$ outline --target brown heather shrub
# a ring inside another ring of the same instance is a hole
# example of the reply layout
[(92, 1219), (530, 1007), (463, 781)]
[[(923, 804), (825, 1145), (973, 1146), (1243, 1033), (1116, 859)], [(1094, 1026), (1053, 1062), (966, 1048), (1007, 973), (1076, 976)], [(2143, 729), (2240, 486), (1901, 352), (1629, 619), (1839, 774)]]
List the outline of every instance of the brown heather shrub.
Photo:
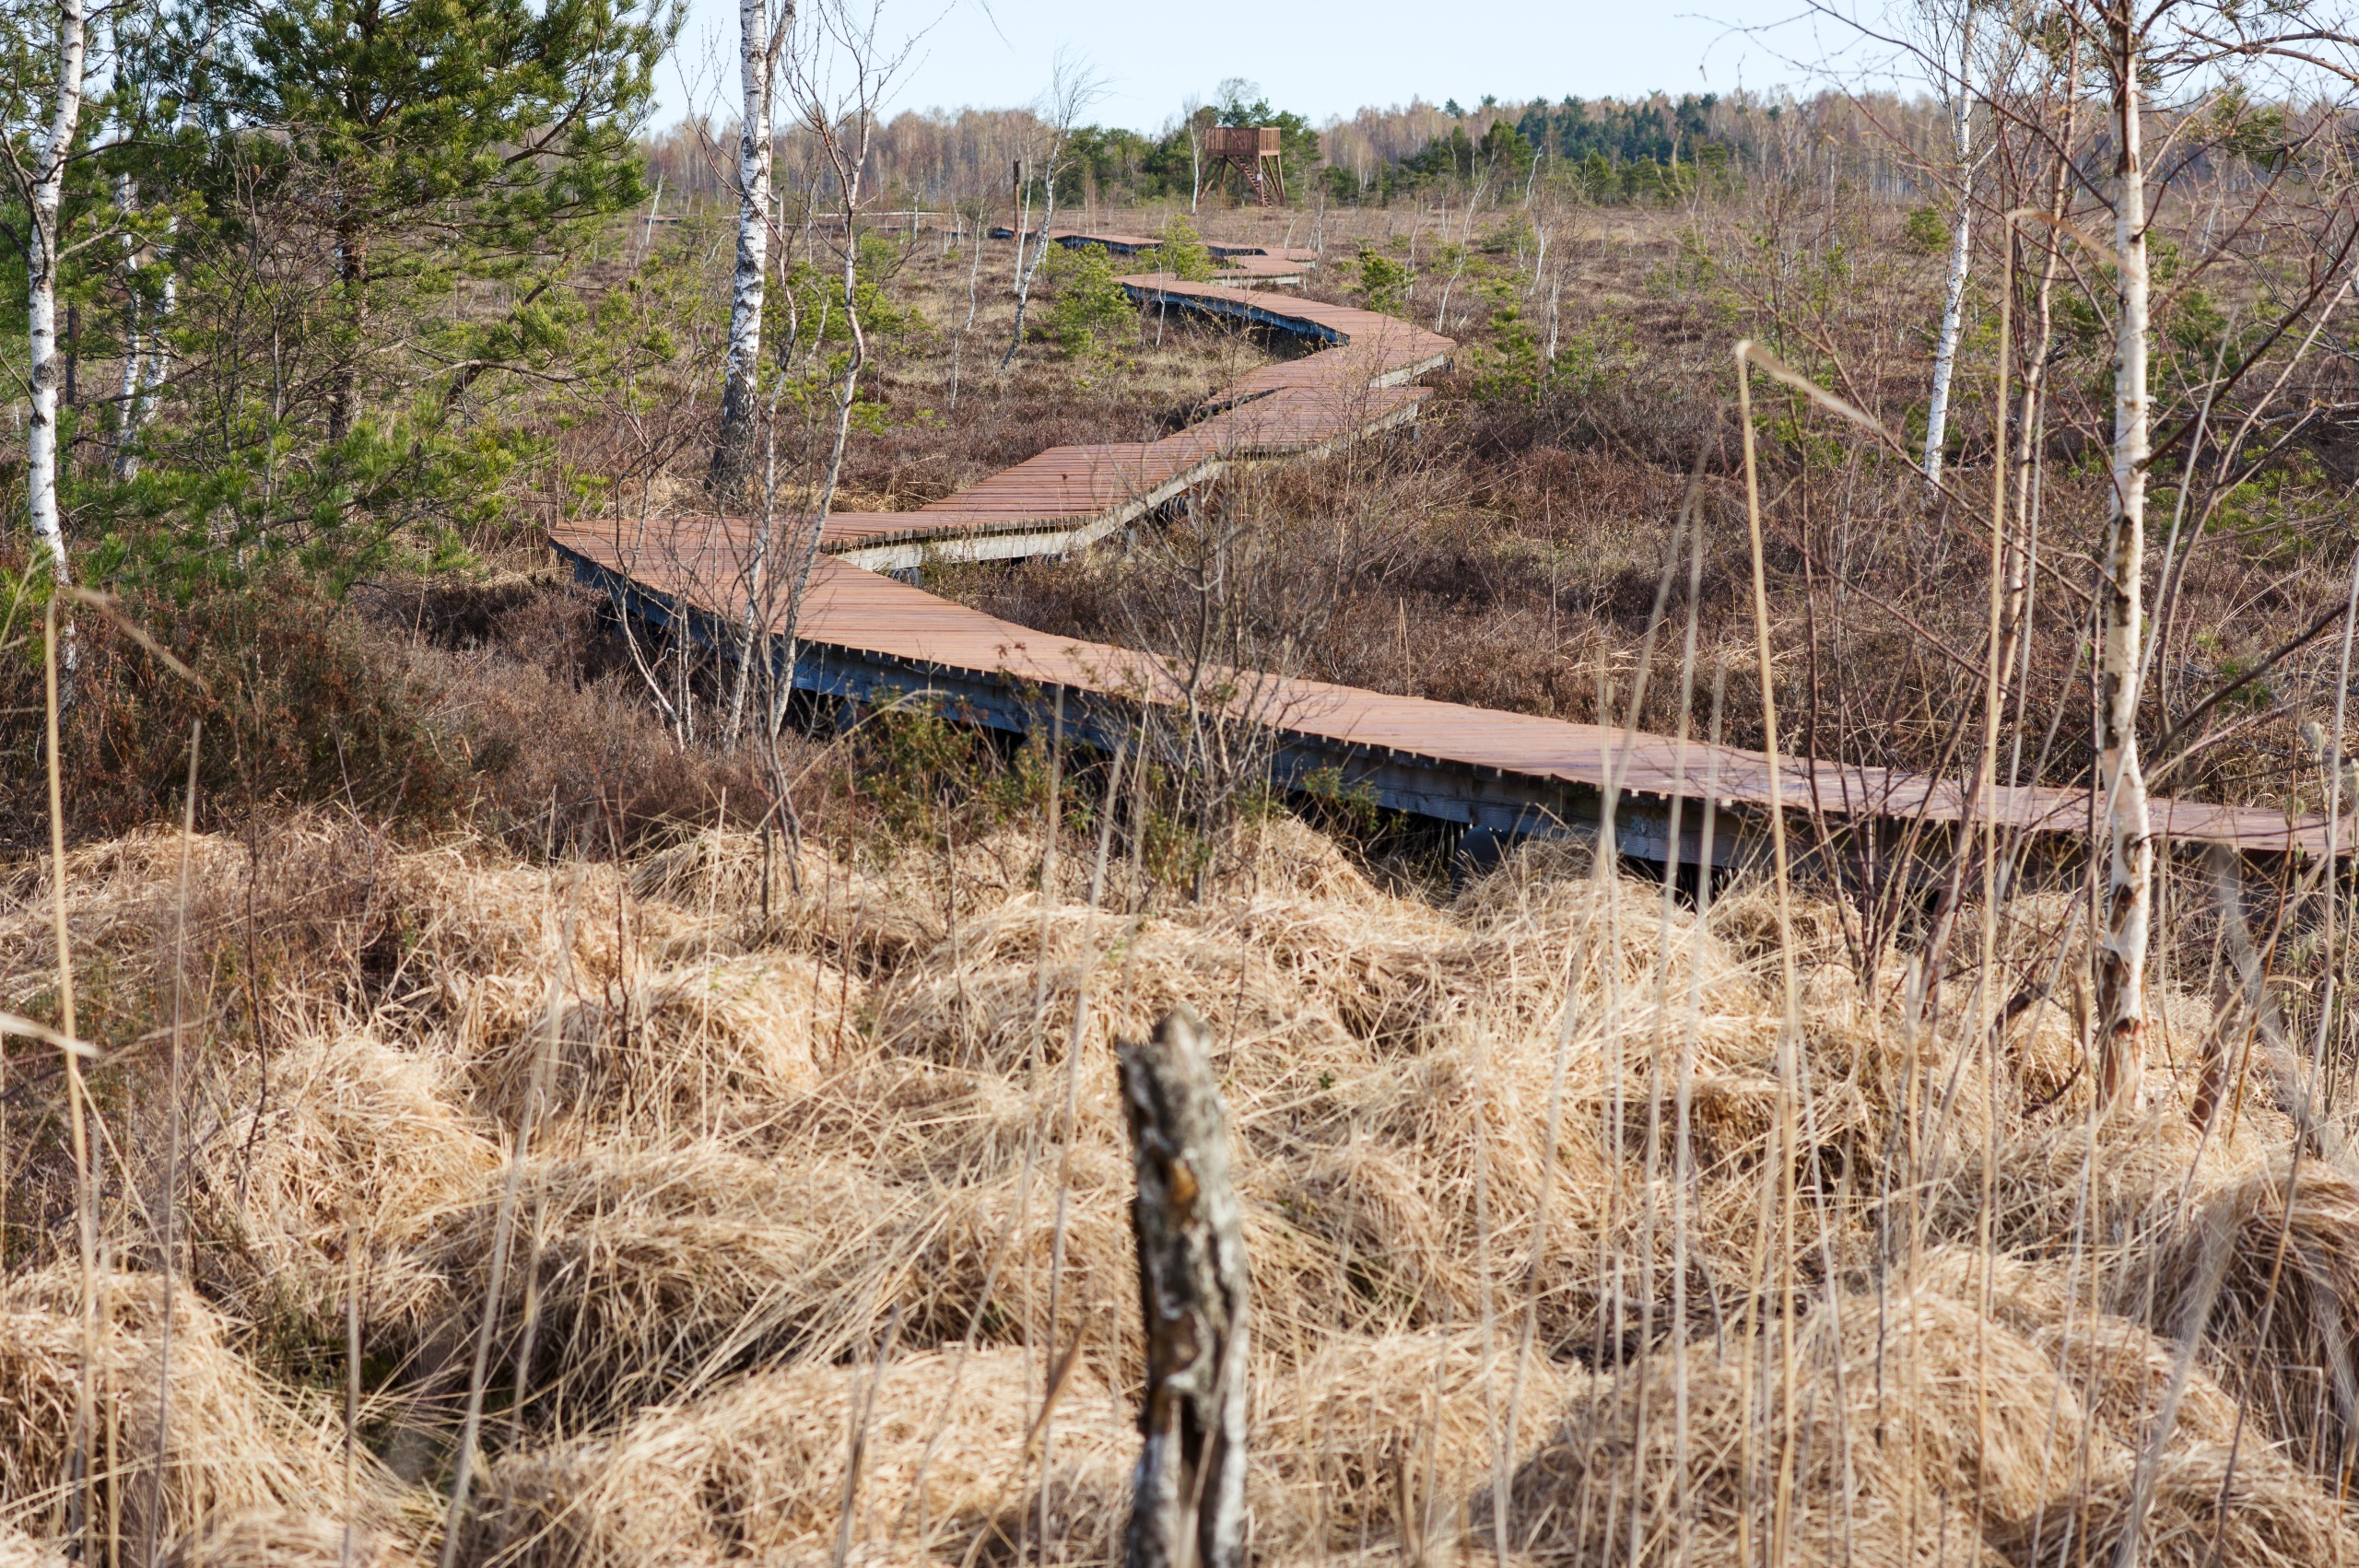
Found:
[[(418, 834), (472, 826), (524, 849), (605, 856), (730, 812), (750, 822), (767, 799), (750, 755), (675, 743), (650, 712), (640, 682), (587, 596), (546, 569), (481, 586), (366, 585), (343, 603), (290, 569), (248, 584), (201, 587), (182, 599), (133, 591), (121, 609), (209, 683), (210, 696), (169, 672), (104, 617), (85, 611), (76, 622), (82, 665), (61, 742), (69, 839), (105, 840), (179, 814), (192, 721), (204, 720), (198, 783), (200, 820), (229, 830), (314, 806)], [(41, 736), (42, 677), (39, 624), (0, 667), (0, 701), (13, 717), (0, 733), (0, 844), (33, 850), (47, 842), (46, 788)]]
[[(432, 825), (454, 820), (468, 802), (468, 770), (457, 747), (438, 745), (437, 692), (387, 661), (381, 641), (309, 580), (289, 570), (255, 583), (198, 589), (183, 601), (137, 591), (123, 598), (122, 611), (210, 684), (209, 697), (165, 668), (103, 617), (85, 611), (76, 620), (82, 663), (61, 746), (70, 837), (103, 840), (151, 822), (174, 819), (185, 787), (191, 722), (202, 717), (208, 733), (200, 755), (200, 805), (208, 823), (299, 804), (335, 804), (370, 820), (397, 819)], [(0, 700), (15, 717), (1, 731), (7, 761), (0, 769), (0, 839), (21, 849), (45, 843), (47, 825), (41, 631), (34, 622), (29, 640), (0, 665)]]

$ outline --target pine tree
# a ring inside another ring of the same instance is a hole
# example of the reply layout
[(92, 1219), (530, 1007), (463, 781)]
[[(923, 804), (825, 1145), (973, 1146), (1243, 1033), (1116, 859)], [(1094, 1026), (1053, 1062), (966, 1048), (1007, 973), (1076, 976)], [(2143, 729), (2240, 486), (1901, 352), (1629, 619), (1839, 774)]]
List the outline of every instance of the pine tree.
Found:
[(217, 147), (230, 140), (264, 185), (307, 206), (332, 241), (346, 340), (327, 398), (328, 438), (349, 433), (360, 403), (373, 290), (408, 255), (456, 249), (511, 266), (565, 245), (571, 228), (642, 200), (642, 166), (632, 141), (651, 102), (654, 67), (677, 29), (677, 17), (612, 0), (234, 0), (209, 21), (216, 88), (205, 102)]

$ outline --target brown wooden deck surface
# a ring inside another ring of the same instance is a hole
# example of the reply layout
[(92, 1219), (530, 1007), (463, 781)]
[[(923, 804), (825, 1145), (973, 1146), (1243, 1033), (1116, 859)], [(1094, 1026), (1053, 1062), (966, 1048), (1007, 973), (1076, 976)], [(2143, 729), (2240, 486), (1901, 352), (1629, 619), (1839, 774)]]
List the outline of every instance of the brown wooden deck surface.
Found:
[[(1121, 279), (1134, 298), (1214, 311), (1318, 336), (1332, 345), (1315, 354), (1262, 367), (1207, 402), (1210, 415), (1159, 441), (1054, 448), (918, 511), (831, 514), (820, 534), (823, 552), (856, 552), (1018, 535), (1004, 553), (1068, 548), (1215, 474), (1225, 462), (1305, 452), (1413, 417), (1428, 390), (1404, 383), (1446, 361), (1452, 341), (1391, 317), (1357, 309), (1152, 274)], [(1635, 796), (1699, 798), (1715, 776), (1720, 800), (1759, 810), (1769, 803), (1769, 765), (1763, 754), (1675, 741), (1540, 718), (1291, 679), (1251, 677), (1253, 717), (1285, 732), (1454, 770), (1619, 789)], [(841, 560), (817, 560), (797, 629), (802, 640), (985, 681), (1067, 687), (1115, 696), (1168, 697), (1171, 682), (1156, 660), (1134, 650), (1053, 637), (993, 618)], [(743, 520), (699, 518), (563, 527), (551, 532), (557, 547), (678, 603), (735, 624), (745, 614), (755, 530)], [(1956, 780), (1789, 759), (1780, 769), (1785, 803), (1846, 819), (1926, 817), (1949, 824), (1964, 818), (1967, 801)], [(2157, 800), (2153, 815), (2158, 834), (2253, 850), (2325, 849), (2326, 824), (2266, 810)], [(2085, 791), (2027, 788), (2001, 792), (2001, 822), (2042, 833), (2081, 830), (2089, 812)], [(769, 571), (792, 570), (799, 545), (787, 526)]]
[[(1309, 270), (1316, 266), (1319, 257), (1316, 251), (1205, 240), (1205, 249), (1222, 264), (1217, 282), (1300, 283)], [(1054, 228), (1048, 230), (1050, 240), (1070, 246), (1099, 245), (1114, 255), (1126, 257), (1157, 250), (1164, 244), (1160, 237), (1116, 231)], [(992, 238), (1012, 238), (1015, 231), (1004, 225), (992, 229)], [(1027, 238), (1039, 231), (1027, 230)]]
[[(994, 537), (1007, 540), (998, 555), (1062, 551), (1121, 526), (1179, 493), (1215, 477), (1224, 462), (1314, 452), (1413, 420), (1428, 391), (1402, 383), (1447, 360), (1452, 341), (1376, 312), (1153, 275), (1122, 278), (1134, 296), (1233, 313), (1241, 309), (1320, 337), (1332, 345), (1303, 357), (1261, 368), (1205, 402), (1207, 416), (1160, 441), (1054, 447), (954, 495), (908, 512), (831, 514), (822, 531), (821, 548), (830, 553), (865, 552), (865, 564), (896, 560), (896, 548)], [(1090, 238), (1152, 245), (1149, 237), (1108, 235)]]
[[(1700, 799), (1711, 781), (1720, 801), (1758, 810), (1769, 804), (1769, 762), (1761, 753), (1664, 737), (1295, 679), (1269, 678), (1253, 684), (1252, 715), (1280, 731), (1465, 769), (1557, 780), (1602, 790), (1612, 778), (1625, 795)], [(797, 626), (801, 640), (992, 680), (1155, 699), (1172, 696), (1171, 676), (1156, 660), (1135, 650), (1039, 633), (836, 560), (818, 560)], [(551, 534), (559, 549), (622, 574), (656, 593), (738, 620), (745, 603), (751, 538), (742, 522), (706, 519), (564, 526)], [(1780, 765), (1784, 804), (1799, 812), (1816, 803), (1837, 819), (1907, 818), (1921, 809), (1931, 821), (1954, 824), (1966, 816), (1966, 797), (1957, 780), (1788, 758)], [(2289, 821), (2278, 811), (2159, 799), (2154, 802), (2154, 827), (2166, 838), (2224, 844), (2243, 850), (2325, 852), (2327, 826), (2317, 815)], [(2089, 798), (2084, 790), (2024, 788), (2001, 790), (1998, 813), (2005, 825), (2046, 833), (2076, 833), (2086, 824)]]

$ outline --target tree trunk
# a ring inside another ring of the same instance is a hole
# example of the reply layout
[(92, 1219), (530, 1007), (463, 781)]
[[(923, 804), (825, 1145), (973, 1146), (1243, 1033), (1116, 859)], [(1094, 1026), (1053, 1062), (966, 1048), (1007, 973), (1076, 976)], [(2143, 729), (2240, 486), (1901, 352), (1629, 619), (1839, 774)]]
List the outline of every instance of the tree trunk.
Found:
[[(144, 364), (146, 311), (135, 289), (126, 301), (123, 333), (124, 345), (117, 399), (118, 423), (113, 442), (111, 467), (118, 478), (130, 478), (136, 470), (136, 461), (129, 453), (129, 443), (137, 425)], [(136, 182), (127, 174), (118, 174), (115, 182), (115, 204), (126, 218), (136, 212), (138, 195)], [(123, 240), (126, 269), (136, 269), (141, 260), (138, 249), (128, 234)]]
[(2095, 975), (2102, 1045), (2100, 1092), (2108, 1102), (2123, 1096), (2133, 1108), (2140, 1100), (2142, 1070), (2143, 977), (2151, 919), (2153, 852), (2147, 797), (2136, 736), (2142, 665), (2142, 581), (2150, 407), (2147, 364), (2149, 302), (2139, 78), (2141, 57), (2136, 15), (2124, 10), (2111, 24), (2114, 134), (2118, 157), (2114, 237), (2118, 275), (2113, 478), (2102, 593), (2098, 786), (2103, 792), (2107, 837), (2105, 920)]
[(328, 439), (336, 442), (349, 434), (357, 413), (360, 340), (367, 324), (368, 242), (354, 222), (339, 223), (335, 241), (338, 278), (345, 296), (345, 309), (348, 337), (329, 393)]
[(1230, 1181), (1226, 1116), (1208, 1055), (1209, 1031), (1183, 1008), (1164, 1017), (1151, 1045), (1118, 1047), (1123, 1102), (1133, 1146), (1137, 1188), (1133, 1211), (1147, 1364), (1140, 1422), (1143, 1440), (1125, 1546), (1126, 1568), (1237, 1568), (1242, 1560), (1250, 1282), (1238, 1203)]
[[(158, 299), (154, 309), (139, 312), (145, 326), (144, 349), (132, 356), (139, 364), (139, 378), (135, 388), (127, 388), (132, 394), (124, 404), (123, 436), (114, 462), (118, 479), (135, 478), (141, 460), (135, 443), (153, 414), (171, 369), (168, 333), (177, 311), (177, 258), (171, 248), (179, 231), (176, 213), (166, 218), (166, 248)], [(183, 101), (177, 119), (177, 127), (186, 133), (198, 125), (194, 96)], [(208, 38), (201, 57), (209, 62), (213, 56), (213, 41)], [(135, 183), (127, 187), (135, 198)]]
[(1957, 208), (1928, 413), (1922, 464), (1929, 486), (1940, 483), (1946, 434), (1946, 418), (1962, 326), (1963, 304), (1970, 263), (1970, 221), (1972, 209), (1971, 103), (1968, 88), (1973, 36), (1973, 11), (1969, 4), (1961, 21), (1958, 74), (1954, 88), (1953, 127), (1954, 153), (1959, 183)]
[(742, 488), (751, 470), (757, 389), (766, 283), (772, 155), (772, 112), (778, 47), (793, 13), (792, 0), (783, 6), (774, 31), (767, 0), (740, 0), (743, 108), (738, 185), (739, 219), (721, 427), (708, 481), (716, 497), (726, 502)]
[(1024, 263), (1024, 239), (1020, 224), (1017, 239), (1018, 263), (1015, 288), (1016, 310), (1011, 341), (999, 368), (1003, 371), (1012, 364), (1023, 339), (1029, 288), (1050, 243), (1049, 236), (1054, 214), (1056, 176), (1064, 132), (1062, 126), (1044, 168), (1043, 216), (1039, 239), (1028, 265)]
[[(76, 133), (82, 97), (86, 46), (85, 0), (60, 0), (56, 86), (51, 123), (36, 145), (30, 190), (28, 255), (30, 409), (28, 446), (29, 514), (34, 532), (50, 556), (53, 574), (61, 588), (70, 583), (70, 574), (58, 492), (58, 395), (61, 367), (56, 328), (60, 216), (66, 167)], [(75, 669), (76, 652), (69, 625), (62, 649), (65, 672)]]
[[(167, 333), (177, 310), (177, 275), (168, 256), (157, 306), (147, 316), (146, 341), (137, 395), (126, 413), (124, 440), (118, 453), (117, 474), (123, 480), (136, 476), (141, 455), (134, 443), (152, 416), (171, 368), (171, 350)], [(177, 234), (176, 219), (168, 220), (168, 234)]]
[(953, 356), (947, 398), (947, 412), (954, 416), (957, 406), (965, 338), (971, 334), (979, 309), (979, 284), (985, 208), (978, 202), (968, 220), (970, 230), (969, 276), (968, 282), (968, 307), (963, 325), (953, 336)]

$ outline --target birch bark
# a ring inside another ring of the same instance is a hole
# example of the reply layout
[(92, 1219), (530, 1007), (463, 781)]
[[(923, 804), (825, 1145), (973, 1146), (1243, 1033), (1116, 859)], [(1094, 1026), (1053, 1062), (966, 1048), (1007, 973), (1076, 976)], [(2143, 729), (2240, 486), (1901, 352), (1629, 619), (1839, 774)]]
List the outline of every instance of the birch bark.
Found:
[[(128, 365), (125, 371), (123, 435), (116, 452), (115, 470), (118, 479), (135, 478), (141, 463), (136, 441), (155, 410), (172, 368), (169, 330), (176, 316), (178, 299), (176, 259), (171, 248), (178, 236), (177, 214), (166, 217), (164, 263), (158, 302), (152, 310), (142, 308), (136, 316), (142, 330), (133, 337), (129, 359), (138, 367), (135, 387)], [(191, 132), (197, 126), (196, 98), (193, 92), (183, 99), (175, 124), (181, 132)], [(209, 64), (214, 54), (214, 41), (207, 38), (201, 58)], [(131, 196), (136, 197), (136, 182), (126, 182)]]
[(1012, 363), (1023, 341), (1029, 290), (1050, 243), (1049, 236), (1054, 212), (1056, 181), (1064, 137), (1061, 125), (1045, 165), (1043, 215), (1039, 236), (1028, 264), (1024, 261), (1026, 240), (1021, 219), (1016, 239), (1017, 263), (1015, 290), (1015, 314), (1010, 343), (999, 368), (1004, 371)]
[(1974, 33), (1974, 13), (1969, 0), (1961, 20), (1957, 76), (1952, 88), (1954, 148), (1959, 185), (1942, 313), (1934, 363), (1922, 463), (1929, 486), (1938, 484), (1942, 476), (1947, 415), (1962, 325), (1964, 297), (1970, 266), (1970, 228), (1973, 177), (1971, 99), (1968, 91)]
[(742, 110), (738, 184), (739, 216), (721, 427), (708, 482), (717, 495), (726, 499), (744, 485), (751, 464), (767, 264), (773, 143), (773, 108), (779, 53), (794, 15), (794, 0), (782, 0), (774, 18), (768, 0), (740, 0)]
[[(117, 402), (119, 424), (113, 444), (112, 468), (118, 477), (127, 478), (136, 472), (136, 461), (130, 455), (130, 442), (135, 432), (143, 372), (146, 310), (135, 293), (127, 307), (124, 332), (124, 347)], [(114, 184), (115, 205), (127, 220), (136, 210), (138, 196), (136, 181), (126, 173), (117, 175)], [(127, 232), (123, 242), (126, 268), (136, 268), (141, 259), (135, 239)]]
[[(29, 513), (34, 532), (49, 554), (54, 579), (61, 587), (71, 581), (58, 493), (58, 393), (60, 364), (57, 327), (60, 218), (65, 171), (77, 128), (82, 99), (86, 48), (86, 0), (58, 0), (58, 72), (50, 123), (36, 143), (30, 184), (28, 252), (30, 413), (28, 445)], [(76, 650), (69, 632), (63, 649), (67, 671), (73, 669)]]
[(2112, 481), (2102, 593), (2099, 780), (2107, 830), (2105, 925), (2096, 958), (2096, 989), (2103, 1043), (2100, 1092), (2108, 1102), (2123, 1097), (2134, 1108), (2142, 1097), (2143, 977), (2151, 925), (2153, 854), (2148, 804), (2136, 733), (2142, 660), (2144, 521), (2151, 409), (2148, 378), (2149, 287), (2139, 76), (2142, 62), (2137, 16), (2126, 6), (2112, 18), (2109, 31), (2117, 165), (2114, 238), (2118, 279)]

